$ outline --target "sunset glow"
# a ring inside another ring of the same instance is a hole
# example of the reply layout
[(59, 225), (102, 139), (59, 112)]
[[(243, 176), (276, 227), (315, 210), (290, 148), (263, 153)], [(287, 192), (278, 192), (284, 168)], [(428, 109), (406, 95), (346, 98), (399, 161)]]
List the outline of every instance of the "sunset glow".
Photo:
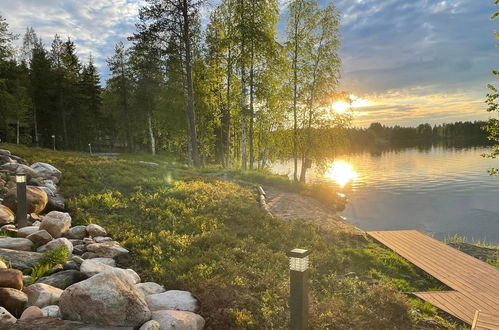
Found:
[(339, 161), (335, 161), (325, 174), (327, 178), (335, 182), (342, 188), (349, 182), (354, 181), (358, 178), (358, 174), (354, 171), (353, 167), (349, 164), (345, 162)]
[(371, 101), (357, 97), (356, 95), (350, 94), (348, 98), (349, 98), (349, 102), (344, 100), (341, 100), (333, 103), (331, 106), (334, 111), (339, 114), (343, 114), (347, 112), (347, 111), (351, 109), (365, 107), (369, 106), (374, 104)]

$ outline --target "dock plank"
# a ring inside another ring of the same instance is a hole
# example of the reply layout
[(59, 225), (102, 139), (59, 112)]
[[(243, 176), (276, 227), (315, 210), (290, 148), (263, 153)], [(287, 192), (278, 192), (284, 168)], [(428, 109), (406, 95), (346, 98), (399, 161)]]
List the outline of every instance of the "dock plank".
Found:
[(476, 310), (481, 310), (481, 316), (477, 325), (477, 329), (499, 329), (499, 269), (419, 232), (414, 230), (403, 230), (401, 231), (375, 231), (367, 233), (372, 237), (395, 252), (452, 289), (451, 291), (431, 292), (421, 292), (413, 293), (418, 297), (451, 314), (471, 325)]

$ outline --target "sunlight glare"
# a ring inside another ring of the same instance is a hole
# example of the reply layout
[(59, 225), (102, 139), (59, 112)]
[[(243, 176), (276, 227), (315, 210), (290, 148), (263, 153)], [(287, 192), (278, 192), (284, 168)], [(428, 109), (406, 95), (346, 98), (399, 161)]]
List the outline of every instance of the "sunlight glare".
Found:
[(357, 108), (366, 107), (373, 105), (374, 104), (370, 101), (366, 99), (360, 98), (353, 94), (349, 94), (348, 98), (350, 102), (344, 101), (346, 100), (341, 100), (333, 103), (331, 106), (334, 111), (338, 114), (342, 114), (346, 113), (349, 109)]
[(350, 164), (340, 161), (335, 161), (326, 173), (326, 177), (340, 185), (341, 189), (342, 188), (351, 181), (355, 181), (357, 179), (358, 175)]
[(343, 114), (351, 107), (350, 103), (343, 101), (337, 101), (331, 105), (334, 111), (339, 114)]

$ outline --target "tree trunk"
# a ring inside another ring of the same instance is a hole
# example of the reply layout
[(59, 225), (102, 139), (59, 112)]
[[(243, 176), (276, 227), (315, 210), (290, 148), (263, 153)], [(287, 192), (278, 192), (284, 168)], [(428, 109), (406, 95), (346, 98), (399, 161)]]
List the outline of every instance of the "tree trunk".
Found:
[(150, 138), (151, 150), (152, 155), (156, 155), (156, 143), (153, 130), (152, 123), (152, 116), (150, 110), (148, 113), (148, 129)]
[(229, 168), (230, 166), (231, 155), (230, 154), (231, 130), (231, 116), (230, 112), (231, 108), (230, 95), (231, 97), (232, 61), (232, 53), (230, 47), (228, 51), (227, 62), (227, 99), (226, 108), (224, 109), (224, 113), (222, 117), (222, 127), (223, 137), (222, 135), (223, 155), (224, 159), (223, 164), (225, 168)]
[(249, 169), (253, 171), (254, 163), (254, 137), (253, 139), (254, 133), (254, 62), (254, 56), (253, 43), (252, 46), (251, 62), (250, 73), (250, 114), (249, 137), (249, 151), (250, 155), (249, 164)]
[(123, 61), (121, 64), (120, 62), (121, 68), (121, 83), (123, 99), (122, 98), (124, 113), (125, 111), (125, 117), (126, 123), (125, 125), (126, 135), (127, 150), (130, 154), (132, 151), (132, 147), (131, 126), (130, 117), (128, 105), (128, 90), (126, 81), (125, 68), (125, 64)]
[(294, 168), (293, 177), (295, 182), (298, 181), (298, 136), (297, 113), (297, 108), (298, 86), (298, 69), (297, 65), (298, 61), (298, 10), (295, 16), (294, 37), (294, 45), (293, 68), (293, 75), (294, 73), (293, 82), (293, 150)]
[(192, 61), (189, 17), (187, 0), (183, 0), (182, 12), (183, 20), (183, 31), (182, 36), (185, 49), (185, 66), (186, 72), (187, 94), (187, 108), (188, 124), (191, 158), (194, 166), (199, 167), (200, 165), (198, 151), (196, 131), (196, 121), (195, 117), (193, 88), (192, 71)]
[(20, 122), (21, 121), (17, 120), (16, 125), (16, 144), (19, 144), (20, 142)]
[(246, 75), (245, 68), (244, 56), (245, 52), (244, 19), (244, 0), (241, 0), (241, 19), (242, 31), (240, 31), (242, 37), (241, 38), (241, 89), (242, 87), (241, 94), (241, 154), (242, 170), (245, 171), (247, 170), (247, 156), (246, 149), (247, 145), (246, 136), (246, 102), (247, 96), (245, 76)]
[(36, 106), (34, 103), (33, 107), (33, 111), (34, 127), (34, 141), (36, 146), (39, 146), (39, 137), (38, 132), (37, 115)]

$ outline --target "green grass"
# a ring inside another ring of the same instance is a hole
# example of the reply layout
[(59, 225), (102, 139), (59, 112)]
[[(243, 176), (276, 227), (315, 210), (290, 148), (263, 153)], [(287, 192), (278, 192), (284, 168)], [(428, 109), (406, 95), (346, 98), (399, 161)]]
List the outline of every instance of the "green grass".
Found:
[(55, 266), (59, 264), (63, 264), (67, 261), (69, 256), (69, 252), (67, 248), (63, 246), (47, 251), (43, 253), (42, 257), (38, 263), (33, 267), (30, 277), (30, 284), (34, 283), (39, 279), (44, 276)]
[[(156, 160), (163, 166), (150, 166), (137, 163), (141, 156), (129, 155), (113, 159), (10, 145), (0, 146), (31, 161), (42, 161), (51, 163), (63, 172), (62, 193), (67, 197), (74, 224), (98, 223), (131, 251), (134, 269), (141, 275), (143, 281), (153, 281), (163, 284), (168, 289), (183, 289), (191, 291), (201, 302), (201, 313), (206, 320), (208, 329), (285, 329), (289, 321), (289, 276), (287, 251), (296, 247), (310, 249), (311, 329), (408, 329), (422, 318), (433, 317), (443, 326), (454, 327), (437, 316), (435, 310), (424, 306), (420, 311), (424, 317), (413, 317), (411, 311), (420, 308), (400, 292), (444, 289), (441, 284), (418, 270), (389, 250), (364, 237), (321, 227), (302, 221), (285, 222), (268, 216), (258, 205), (255, 191), (246, 185), (219, 179), (225, 172), (215, 169), (192, 170), (182, 166), (176, 166), (172, 160)], [(298, 189), (280, 177), (258, 172), (244, 173), (233, 171), (233, 175), (240, 181), (271, 184), (290, 189)]]

